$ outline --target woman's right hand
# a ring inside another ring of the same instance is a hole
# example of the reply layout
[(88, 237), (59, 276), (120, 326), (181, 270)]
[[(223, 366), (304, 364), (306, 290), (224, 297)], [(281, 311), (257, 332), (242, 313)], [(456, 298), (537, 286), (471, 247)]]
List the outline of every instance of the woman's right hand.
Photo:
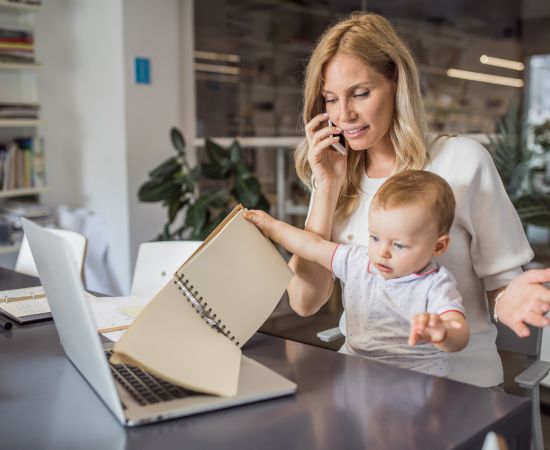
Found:
[(331, 145), (338, 142), (338, 136), (342, 131), (334, 126), (323, 126), (328, 119), (328, 114), (324, 113), (316, 116), (306, 124), (305, 129), (306, 138), (309, 144), (308, 159), (315, 181), (316, 188), (324, 187), (330, 189), (336, 189), (340, 190), (343, 184), (347, 167), (347, 157), (332, 148)]

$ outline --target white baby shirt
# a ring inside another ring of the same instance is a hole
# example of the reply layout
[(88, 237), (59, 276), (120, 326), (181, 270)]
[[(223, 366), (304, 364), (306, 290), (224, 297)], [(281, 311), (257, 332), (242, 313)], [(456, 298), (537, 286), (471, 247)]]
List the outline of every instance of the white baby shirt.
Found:
[(333, 257), (332, 268), (334, 275), (343, 282), (346, 314), (346, 352), (354, 355), (358, 355), (400, 367), (438, 376), (447, 376), (449, 372), (448, 354), (442, 351), (432, 344), (423, 344), (411, 346), (407, 343), (410, 330), (410, 320), (415, 314), (425, 312), (440, 314), (451, 311), (456, 311), (464, 314), (461, 296), (458, 291), (453, 276), (444, 268), (433, 262), (421, 273), (388, 280), (380, 276), (369, 261), (367, 247), (363, 246), (339, 244)]

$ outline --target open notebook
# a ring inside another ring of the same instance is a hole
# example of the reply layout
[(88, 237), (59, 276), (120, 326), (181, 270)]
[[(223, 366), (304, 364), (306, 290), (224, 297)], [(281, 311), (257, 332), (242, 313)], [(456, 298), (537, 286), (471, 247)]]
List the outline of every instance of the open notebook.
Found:
[(113, 364), (122, 362), (135, 365), (171, 382), (186, 388), (205, 393), (230, 396), (237, 392), (242, 345), (254, 334), (271, 313), (283, 294), (293, 274), (282, 257), (268, 239), (251, 223), (244, 218), (244, 208), (239, 205), (230, 214), (176, 272), (171, 279), (155, 296), (114, 347)]

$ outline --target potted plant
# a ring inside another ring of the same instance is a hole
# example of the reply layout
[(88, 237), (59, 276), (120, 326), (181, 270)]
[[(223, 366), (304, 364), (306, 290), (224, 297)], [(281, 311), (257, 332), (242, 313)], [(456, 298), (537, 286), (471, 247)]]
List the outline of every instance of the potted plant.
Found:
[(544, 227), (550, 227), (550, 195), (538, 192), (533, 183), (534, 170), (533, 161), (534, 152), (525, 145), (526, 128), (522, 124), (520, 110), (516, 102), (512, 104), (505, 117), (497, 122), (495, 135), (488, 135), (490, 151), (509, 197), (514, 205), (525, 228), (529, 224)]
[(226, 216), (237, 203), (241, 203), (247, 208), (269, 210), (269, 202), (263, 194), (260, 183), (245, 163), (239, 142), (235, 140), (227, 149), (206, 138), (203, 157), (194, 168), (190, 166), (186, 156), (184, 138), (179, 129), (173, 127), (170, 131), (171, 142), (176, 154), (149, 172), (149, 179), (139, 188), (138, 197), (141, 202), (161, 202), (167, 209), (167, 221), (156, 240), (179, 240), (183, 239), (204, 240)]

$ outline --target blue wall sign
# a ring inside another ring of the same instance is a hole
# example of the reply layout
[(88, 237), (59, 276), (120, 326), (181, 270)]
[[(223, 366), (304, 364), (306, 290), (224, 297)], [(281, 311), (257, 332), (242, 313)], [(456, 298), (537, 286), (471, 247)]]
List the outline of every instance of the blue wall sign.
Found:
[(151, 84), (150, 67), (150, 58), (136, 57), (135, 60), (135, 84)]

